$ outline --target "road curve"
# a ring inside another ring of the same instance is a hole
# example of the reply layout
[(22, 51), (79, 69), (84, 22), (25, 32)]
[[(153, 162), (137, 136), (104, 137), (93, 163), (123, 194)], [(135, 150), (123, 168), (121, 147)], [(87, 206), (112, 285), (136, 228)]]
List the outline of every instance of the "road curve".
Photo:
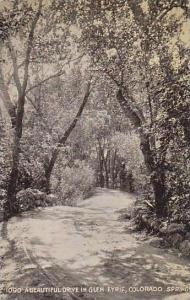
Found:
[[(129, 224), (118, 219), (119, 214), (119, 210), (133, 205), (135, 200), (134, 195), (117, 191), (104, 189), (97, 189), (95, 195), (90, 198), (79, 203), (77, 207), (52, 207), (25, 213), (20, 217), (12, 218), (7, 225), (7, 234), (9, 241), (13, 242), (16, 251), (24, 251), (25, 255), (28, 256), (28, 261), (22, 262), (22, 273), (29, 269), (36, 268), (36, 263), (40, 269), (49, 277), (49, 282), (54, 281), (54, 286), (62, 284), (66, 287), (72, 286), (97, 287), (88, 291), (92, 299), (117, 300), (144, 299), (149, 299), (190, 300), (190, 294), (184, 294), (176, 292), (180, 296), (175, 296), (169, 292), (173, 288), (181, 289), (189, 285), (190, 269), (187, 260), (180, 258), (175, 254), (170, 251), (151, 247), (149, 243), (141, 241), (140, 235), (130, 233), (126, 228)], [(12, 283), (16, 274), (13, 272), (12, 279)], [(81, 299), (83, 294), (75, 295)], [(10, 274), (7, 270), (7, 281)], [(19, 266), (18, 260), (15, 265)]]

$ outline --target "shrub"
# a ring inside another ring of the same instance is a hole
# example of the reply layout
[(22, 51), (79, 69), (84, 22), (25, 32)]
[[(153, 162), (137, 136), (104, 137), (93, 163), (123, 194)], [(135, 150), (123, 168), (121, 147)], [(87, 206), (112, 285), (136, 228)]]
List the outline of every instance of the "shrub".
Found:
[(29, 189), (22, 190), (17, 193), (17, 199), (19, 206), (19, 211), (21, 212), (36, 208), (42, 206), (40, 207), (52, 206), (58, 204), (57, 196), (56, 198), (55, 195), (47, 195), (47, 194), (36, 189), (27, 188)]
[(54, 190), (59, 196), (61, 200), (62, 204), (69, 205), (75, 205), (77, 201), (86, 198), (91, 195), (91, 194), (93, 190), (95, 180), (94, 177), (94, 173), (92, 169), (83, 162), (79, 161), (75, 161), (75, 162), (74, 166), (70, 167), (66, 167), (61, 175), (61, 178), (58, 185), (57, 186), (56, 190)]
[(9, 157), (10, 151), (9, 147), (8, 138), (6, 137), (6, 133), (5, 126), (2, 120), (0, 120), (0, 210), (3, 210), (3, 205), (6, 198), (6, 193), (8, 177), (10, 170), (10, 155)]

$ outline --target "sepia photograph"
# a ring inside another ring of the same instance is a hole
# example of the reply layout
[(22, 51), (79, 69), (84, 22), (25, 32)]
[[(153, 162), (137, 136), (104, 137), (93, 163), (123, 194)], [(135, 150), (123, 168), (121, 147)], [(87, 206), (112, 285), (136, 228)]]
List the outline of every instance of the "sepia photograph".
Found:
[(190, 0), (0, 0), (0, 300), (190, 300)]

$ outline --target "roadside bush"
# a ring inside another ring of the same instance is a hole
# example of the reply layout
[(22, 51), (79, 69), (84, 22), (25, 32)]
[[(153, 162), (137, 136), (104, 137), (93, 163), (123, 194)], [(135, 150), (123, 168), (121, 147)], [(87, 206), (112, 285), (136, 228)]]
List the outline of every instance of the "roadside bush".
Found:
[(7, 182), (10, 169), (9, 154), (8, 143), (6, 135), (6, 133), (4, 124), (1, 119), (0, 122), (0, 210), (3, 210), (3, 206), (6, 196), (6, 194)]
[(19, 206), (19, 211), (21, 212), (36, 208), (37, 207), (41, 207), (52, 206), (58, 204), (58, 200), (56, 196), (54, 195), (47, 195), (47, 194), (36, 189), (27, 188), (29, 189), (22, 190), (17, 193), (17, 199)]
[(78, 200), (81, 200), (90, 196), (93, 191), (94, 186), (95, 184), (94, 173), (92, 169), (84, 163), (80, 161), (75, 161), (75, 164), (71, 167), (67, 166), (64, 170), (56, 190), (53, 191), (58, 195), (61, 200), (62, 204), (67, 205), (75, 205)]

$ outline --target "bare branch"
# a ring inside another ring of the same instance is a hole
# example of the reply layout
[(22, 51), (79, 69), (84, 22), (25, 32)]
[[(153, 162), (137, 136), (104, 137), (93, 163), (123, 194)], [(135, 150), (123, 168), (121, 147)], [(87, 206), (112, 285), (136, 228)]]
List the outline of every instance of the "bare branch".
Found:
[[(9, 85), (10, 84), (12, 79), (14, 76), (13, 72), (9, 77), (7, 81), (7, 85)], [(20, 63), (17, 67), (18, 71), (24, 64), (24, 62)]]
[(87, 85), (87, 87), (85, 95), (83, 99), (83, 101), (74, 119), (71, 124), (68, 128), (63, 136), (60, 140), (59, 143), (59, 147), (63, 144), (64, 144), (67, 138), (70, 134), (73, 129), (75, 128), (76, 124), (81, 116), (88, 99), (91, 91), (90, 86), (91, 88), (91, 79), (90, 79)]
[(52, 128), (50, 128), (48, 123), (44, 118), (42, 112), (40, 112), (38, 108), (32, 99), (27, 94), (26, 97), (28, 100), (32, 105), (35, 110), (40, 118), (42, 122), (42, 124), (45, 130), (46, 129), (51, 135), (52, 133)]
[(55, 78), (59, 77), (65, 73), (65, 70), (62, 71), (49, 76), (43, 80), (36, 84), (32, 86), (28, 89), (27, 88), (26, 94), (27, 94), (34, 89), (40, 86), (50, 80), (54, 78)]
[[(63, 71), (60, 71), (56, 73), (49, 76), (38, 83), (32, 86), (26, 90), (26, 94), (27, 94), (34, 89), (45, 83), (54, 78), (62, 76), (65, 72), (65, 70), (61, 70)], [(63, 67), (68, 64), (72, 62), (82, 58), (85, 54), (83, 53), (82, 55), (78, 56), (78, 57), (71, 60), (70, 60), (63, 65), (62, 67)]]
[(87, 87), (83, 100), (75, 117), (71, 123), (68, 128), (60, 139), (57, 145), (57, 146), (53, 152), (48, 165), (47, 166), (45, 171), (47, 182), (47, 191), (49, 188), (49, 183), (50, 177), (56, 161), (59, 154), (60, 148), (65, 144), (71, 133), (72, 132), (81, 116), (85, 106), (87, 102), (91, 91), (90, 89), (91, 83), (91, 78), (87, 85)]

